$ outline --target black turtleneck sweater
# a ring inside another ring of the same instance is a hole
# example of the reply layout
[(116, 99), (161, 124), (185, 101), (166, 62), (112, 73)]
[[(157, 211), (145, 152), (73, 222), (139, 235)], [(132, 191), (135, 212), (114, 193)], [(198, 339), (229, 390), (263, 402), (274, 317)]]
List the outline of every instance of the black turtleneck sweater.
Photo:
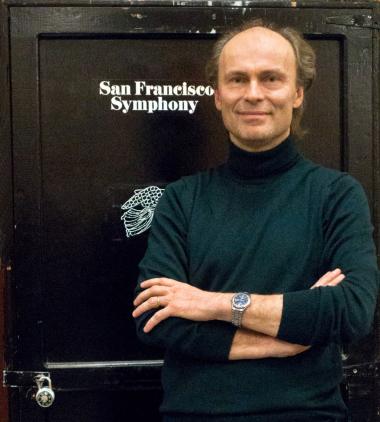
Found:
[[(167, 187), (156, 209), (146, 254), (141, 263), (139, 281), (161, 276), (187, 282), (205, 290), (227, 292), (246, 291), (259, 294), (284, 293), (284, 305), (278, 338), (289, 342), (313, 346), (309, 350), (294, 357), (228, 361), (228, 355), (236, 328), (230, 323), (218, 321), (196, 322), (173, 317), (161, 323), (149, 334), (143, 333), (142, 328), (152, 312), (142, 315), (137, 321), (137, 333), (145, 343), (162, 346), (166, 349), (162, 378), (164, 398), (161, 408), (162, 413), (188, 415), (188, 421), (196, 421), (196, 415), (220, 416), (220, 421), (312, 421), (341, 420), (346, 411), (339, 390), (342, 373), (340, 345), (365, 335), (371, 327), (377, 295), (378, 275), (367, 199), (359, 183), (347, 174), (319, 166), (303, 158), (297, 151), (292, 140), (288, 139), (272, 150), (256, 153), (245, 152), (231, 144), (229, 160), (220, 167), (183, 178)], [(325, 272), (340, 267), (347, 278), (337, 287), (309, 289)]]

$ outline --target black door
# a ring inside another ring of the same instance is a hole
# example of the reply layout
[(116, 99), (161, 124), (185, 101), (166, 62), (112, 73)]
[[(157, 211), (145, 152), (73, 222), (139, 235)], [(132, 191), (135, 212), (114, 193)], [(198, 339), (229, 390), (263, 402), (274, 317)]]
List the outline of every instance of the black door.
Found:
[[(8, 345), (8, 367), (4, 380), (12, 389), (11, 420), (23, 422), (110, 422), (133, 421), (143, 416), (151, 421), (159, 420), (161, 350), (149, 349), (137, 341), (131, 311), (138, 263), (144, 252), (149, 225), (155, 204), (166, 184), (194, 171), (218, 164), (225, 158), (227, 146), (226, 135), (213, 104), (212, 90), (204, 79), (204, 66), (215, 38), (232, 26), (254, 17), (262, 17), (298, 28), (310, 40), (318, 55), (318, 79), (308, 99), (304, 122), (310, 133), (298, 144), (307, 157), (330, 167), (348, 171), (364, 185), (376, 218), (378, 157), (375, 106), (375, 71), (377, 64), (371, 2), (350, 8), (333, 8), (330, 2), (320, 2), (311, 7), (270, 6), (244, 7), (238, 2), (181, 2), (177, 7), (171, 2), (145, 2), (143, 7), (120, 1), (83, 1), (80, 7), (71, 2), (45, 1), (8, 1), (10, 69), (11, 129), (6, 141), (12, 145), (14, 233), (13, 268), (10, 277), (11, 330)], [(375, 420), (375, 364), (377, 343), (373, 334), (359, 345), (350, 346), (344, 353), (347, 381), (343, 387), (355, 421)], [(51, 407), (42, 409), (33, 398), (36, 390), (35, 377), (39, 374), (49, 375), (56, 398)]]

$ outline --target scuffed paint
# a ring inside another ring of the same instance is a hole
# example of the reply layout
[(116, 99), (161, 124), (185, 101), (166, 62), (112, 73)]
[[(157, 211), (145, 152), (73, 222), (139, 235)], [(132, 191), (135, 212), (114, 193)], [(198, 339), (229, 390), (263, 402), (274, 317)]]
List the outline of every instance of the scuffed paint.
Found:
[(141, 13), (134, 13), (133, 15), (133, 12), (130, 16), (134, 18), (141, 19), (143, 19), (147, 17), (146, 15), (142, 15)]

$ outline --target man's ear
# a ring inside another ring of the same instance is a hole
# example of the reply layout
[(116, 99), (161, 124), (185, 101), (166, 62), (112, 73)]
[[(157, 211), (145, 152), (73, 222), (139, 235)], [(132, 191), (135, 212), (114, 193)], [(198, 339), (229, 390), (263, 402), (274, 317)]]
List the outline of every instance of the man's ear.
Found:
[(300, 87), (297, 87), (295, 97), (293, 104), (293, 108), (298, 108), (302, 105), (304, 98), (304, 89), (302, 86), (298, 86)]
[(215, 88), (214, 89), (214, 99), (215, 105), (217, 109), (217, 110), (221, 111), (221, 104), (220, 93), (217, 87)]

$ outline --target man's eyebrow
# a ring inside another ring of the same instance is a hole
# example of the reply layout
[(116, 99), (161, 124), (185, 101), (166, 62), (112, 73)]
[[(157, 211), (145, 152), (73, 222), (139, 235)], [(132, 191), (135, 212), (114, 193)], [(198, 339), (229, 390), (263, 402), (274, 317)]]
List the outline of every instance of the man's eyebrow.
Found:
[[(263, 69), (258, 71), (258, 74), (269, 74), (288, 75), (288, 72), (284, 71), (284, 69), (277, 67), (273, 67), (275, 68), (269, 68)], [(228, 70), (225, 74), (226, 77), (235, 76), (244, 76), (249, 75), (249, 71), (241, 70), (237, 69)]]
[(272, 73), (285, 74), (289, 73), (286, 70), (281, 67), (266, 67), (268, 68), (264, 68), (258, 71), (258, 73)]
[(238, 76), (247, 76), (248, 74), (249, 73), (241, 70), (232, 70), (227, 72), (226, 71), (225, 77)]
[(269, 75), (273, 74), (281, 76), (288, 76), (288, 72), (285, 72), (284, 70), (276, 68), (271, 68), (273, 69), (266, 69), (260, 72), (259, 73), (259, 74), (264, 75)]

